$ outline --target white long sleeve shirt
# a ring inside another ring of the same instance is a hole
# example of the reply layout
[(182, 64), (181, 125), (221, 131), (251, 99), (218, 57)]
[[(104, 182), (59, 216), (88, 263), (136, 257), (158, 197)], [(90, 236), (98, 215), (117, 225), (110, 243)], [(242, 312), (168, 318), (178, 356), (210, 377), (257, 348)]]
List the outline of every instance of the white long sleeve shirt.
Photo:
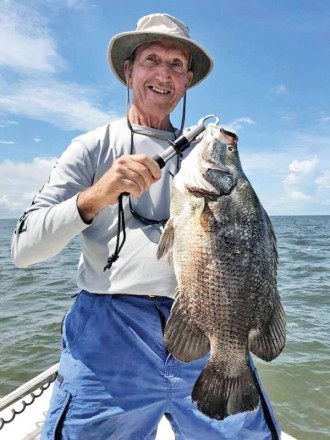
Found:
[[(78, 193), (92, 185), (110, 168), (115, 159), (121, 155), (130, 153), (131, 143), (131, 133), (124, 118), (98, 128), (74, 139), (62, 156), (52, 171), (48, 182), (36, 196), (33, 202), (19, 221), (12, 240), (12, 260), (19, 267), (26, 267), (57, 255), (77, 234), (82, 233), (83, 246), (78, 267), (77, 283), (79, 288), (95, 293), (121, 293), (141, 295), (160, 295), (174, 297), (176, 282), (173, 267), (163, 260), (157, 261), (156, 256), (157, 245), (163, 229), (158, 225), (152, 226), (144, 225), (131, 215), (128, 205), (128, 198), (124, 196), (124, 207), (127, 237), (118, 259), (109, 270), (103, 271), (108, 258), (114, 251), (116, 242), (118, 205), (109, 206), (103, 209), (93, 220), (91, 224), (86, 224), (80, 217), (76, 203)], [(169, 217), (169, 210), (171, 175), (177, 172), (177, 158), (172, 158), (162, 170), (162, 178), (138, 199), (131, 199), (134, 207), (138, 213), (145, 217), (153, 219), (165, 219)], [(167, 140), (135, 133), (133, 139), (133, 152), (146, 154), (153, 156), (160, 153), (170, 145)], [(173, 133), (132, 125), (143, 132), (173, 140)]]

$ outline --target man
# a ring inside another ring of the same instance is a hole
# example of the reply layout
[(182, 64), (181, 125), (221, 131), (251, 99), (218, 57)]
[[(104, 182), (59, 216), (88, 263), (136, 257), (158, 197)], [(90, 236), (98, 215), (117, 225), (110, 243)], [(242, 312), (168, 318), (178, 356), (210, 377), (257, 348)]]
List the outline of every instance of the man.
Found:
[[(264, 400), (258, 411), (228, 417), (223, 421), (212, 420), (200, 413), (191, 401), (192, 386), (206, 362), (206, 358), (187, 364), (178, 362), (167, 352), (163, 342), (163, 329), (173, 301), (176, 284), (173, 268), (155, 258), (162, 227), (169, 215), (169, 192), (171, 177), (178, 169), (177, 159), (172, 159), (161, 172), (153, 156), (163, 151), (178, 134), (171, 124), (170, 115), (188, 88), (200, 83), (212, 69), (212, 59), (204, 49), (190, 38), (187, 27), (179, 20), (166, 14), (152, 14), (139, 20), (136, 30), (114, 36), (109, 45), (109, 62), (117, 78), (127, 86), (128, 114), (126, 119), (113, 122), (74, 139), (52, 172), (49, 181), (20, 220), (13, 239), (12, 252), (14, 262), (22, 268), (57, 254), (76, 234), (83, 233), (83, 249), (78, 270), (78, 286), (81, 291), (63, 322), (62, 352), (58, 376), (41, 439), (90, 440), (150, 440), (155, 438), (158, 423), (165, 413), (178, 439), (276, 439), (276, 424)], [(121, 227), (126, 233), (126, 241), (118, 256)], [(129, 92), (132, 91), (132, 103), (129, 107)], [(118, 206), (118, 200), (123, 200), (123, 205)], [(123, 199), (122, 193), (131, 194)]]

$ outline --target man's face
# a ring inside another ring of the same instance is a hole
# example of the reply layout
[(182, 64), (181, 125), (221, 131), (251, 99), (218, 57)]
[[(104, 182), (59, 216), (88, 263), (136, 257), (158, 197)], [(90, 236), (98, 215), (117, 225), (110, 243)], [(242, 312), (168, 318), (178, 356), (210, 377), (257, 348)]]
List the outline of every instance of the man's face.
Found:
[(141, 113), (155, 117), (163, 118), (169, 115), (173, 111), (180, 99), (184, 94), (193, 76), (192, 72), (188, 71), (189, 65), (189, 53), (182, 45), (171, 42), (158, 42), (143, 45), (137, 48), (133, 65), (130, 70), (128, 62), (125, 66), (126, 77), (130, 72), (129, 85), (133, 92), (133, 103)]

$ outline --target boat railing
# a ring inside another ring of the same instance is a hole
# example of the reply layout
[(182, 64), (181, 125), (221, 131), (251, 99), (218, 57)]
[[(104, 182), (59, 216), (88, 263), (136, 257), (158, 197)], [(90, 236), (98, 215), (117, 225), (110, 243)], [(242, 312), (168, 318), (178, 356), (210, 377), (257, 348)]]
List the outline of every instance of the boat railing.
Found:
[[(51, 383), (55, 381), (58, 371), (59, 363), (57, 363), (29, 381), (2, 398), (0, 400), (0, 412), (12, 405), (16, 402), (19, 401), (20, 408), (15, 409), (11, 409), (12, 415), (9, 419), (0, 418), (0, 431), (5, 424), (9, 423), (14, 420), (15, 416), (23, 412), (27, 406), (29, 406), (34, 402), (36, 398), (40, 397), (46, 389), (48, 389)], [(28, 401), (23, 400), (28, 396), (30, 400)]]

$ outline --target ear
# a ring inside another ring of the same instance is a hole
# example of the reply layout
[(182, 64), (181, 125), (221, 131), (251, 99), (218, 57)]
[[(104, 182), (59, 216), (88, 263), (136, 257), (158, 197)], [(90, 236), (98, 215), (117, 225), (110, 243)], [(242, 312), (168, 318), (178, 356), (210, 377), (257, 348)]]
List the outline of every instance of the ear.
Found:
[(193, 72), (189, 71), (187, 73), (186, 81), (187, 81), (185, 86), (186, 90), (190, 85), (191, 82), (193, 78)]
[(130, 83), (131, 81), (131, 71), (132, 67), (129, 61), (127, 59), (124, 63), (124, 71), (126, 82), (130, 88), (131, 85)]

